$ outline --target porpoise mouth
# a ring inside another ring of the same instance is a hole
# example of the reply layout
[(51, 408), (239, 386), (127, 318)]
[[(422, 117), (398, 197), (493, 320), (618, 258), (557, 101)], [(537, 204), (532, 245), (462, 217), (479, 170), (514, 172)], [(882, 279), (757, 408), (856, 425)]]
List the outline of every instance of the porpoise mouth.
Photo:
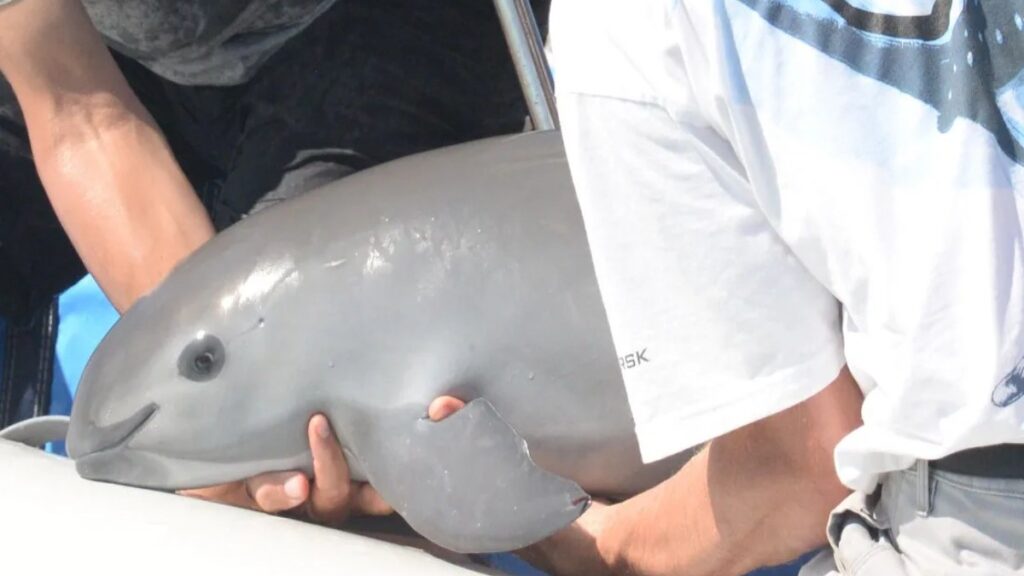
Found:
[(76, 422), (73, 418), (67, 441), (68, 453), (73, 459), (77, 459), (117, 448), (123, 445), (135, 435), (149, 420), (158, 411), (158, 405), (150, 403), (137, 411), (126, 419), (107, 426), (98, 426), (90, 422)]

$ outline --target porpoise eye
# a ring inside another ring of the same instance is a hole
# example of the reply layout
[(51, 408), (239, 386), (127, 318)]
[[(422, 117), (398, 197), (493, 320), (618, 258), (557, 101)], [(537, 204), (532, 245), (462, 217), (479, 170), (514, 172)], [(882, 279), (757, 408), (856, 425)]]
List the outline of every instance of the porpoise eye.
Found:
[(219, 339), (212, 335), (207, 334), (199, 337), (187, 345), (182, 352), (178, 362), (179, 373), (190, 380), (198, 382), (208, 381), (218, 375), (225, 362), (225, 351), (223, 345)]

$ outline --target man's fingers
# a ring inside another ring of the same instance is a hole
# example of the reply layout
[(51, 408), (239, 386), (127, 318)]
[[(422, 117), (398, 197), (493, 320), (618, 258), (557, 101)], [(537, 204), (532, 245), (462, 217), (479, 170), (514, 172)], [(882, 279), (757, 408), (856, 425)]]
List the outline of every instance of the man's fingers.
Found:
[(428, 408), (428, 417), (434, 421), (439, 421), (453, 414), (465, 406), (465, 402), (454, 397), (450, 396), (441, 396), (432, 401)]
[(180, 490), (178, 494), (186, 496), (254, 510), (275, 513), (291, 509), (301, 504), (308, 496), (308, 480), (301, 474), (293, 472), (279, 472), (266, 474), (243, 481), (196, 489)]
[[(318, 413), (309, 420), (308, 437), (312, 455), (314, 476), (312, 482), (303, 474), (295, 472), (280, 472), (264, 474), (241, 482), (181, 493), (271, 513), (290, 511), (305, 503), (304, 510), (309, 519), (322, 524), (339, 525), (353, 512), (372, 515), (386, 515), (394, 512), (377, 491), (367, 484), (351, 482), (349, 470), (342, 448), (325, 416)], [(465, 403), (453, 397), (441, 397), (433, 402), (428, 411), (430, 418), (440, 420), (462, 408)]]
[(185, 496), (240, 507), (254, 509), (256, 508), (256, 504), (250, 496), (243, 481), (204, 488), (181, 490), (176, 493)]
[(313, 459), (314, 483), (308, 509), (309, 516), (315, 521), (336, 524), (344, 520), (351, 508), (352, 488), (349, 471), (342, 449), (333, 432), (326, 417), (318, 413), (310, 421), (308, 433)]
[(288, 472), (277, 472), (262, 475), (246, 480), (245, 484), (256, 508), (269, 513), (277, 513), (292, 509), (300, 505), (308, 499), (310, 492), (310, 482), (302, 473)]

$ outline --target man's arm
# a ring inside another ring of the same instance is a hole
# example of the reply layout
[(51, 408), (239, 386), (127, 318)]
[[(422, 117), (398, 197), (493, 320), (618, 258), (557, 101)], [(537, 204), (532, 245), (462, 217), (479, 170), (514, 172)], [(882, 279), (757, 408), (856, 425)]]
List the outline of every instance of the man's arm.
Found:
[(673, 477), (649, 491), (613, 506), (594, 506), (575, 525), (522, 553), (524, 557), (556, 574), (741, 575), (760, 567), (786, 562), (824, 544), (828, 514), (849, 492), (839, 481), (834, 468), (833, 451), (839, 440), (860, 424), (861, 391), (846, 369), (821, 393), (792, 408), (713, 440)]
[[(155, 123), (130, 88), (78, 0), (19, 0), (0, 7), (0, 71), (14, 90), (24, 114), (37, 169), (54, 210), (86, 266), (120, 312), (151, 290), (182, 260), (214, 235), (214, 228)], [(309, 422), (309, 436), (316, 466), (315, 484), (298, 471), (266, 474), (245, 481), (193, 491), (188, 494), (275, 513), (302, 505), (310, 517), (324, 523), (335, 523), (351, 512), (384, 514), (390, 511), (371, 488), (349, 482), (347, 467), (337, 442), (318, 432), (329, 428), (321, 415)]]
[(117, 309), (122, 311), (157, 285), (177, 263), (213, 235), (212, 225), (153, 120), (128, 86), (79, 0), (17, 1), (0, 9), (0, 70), (10, 83), (23, 110), (37, 168), (54, 210), (86, 265)]

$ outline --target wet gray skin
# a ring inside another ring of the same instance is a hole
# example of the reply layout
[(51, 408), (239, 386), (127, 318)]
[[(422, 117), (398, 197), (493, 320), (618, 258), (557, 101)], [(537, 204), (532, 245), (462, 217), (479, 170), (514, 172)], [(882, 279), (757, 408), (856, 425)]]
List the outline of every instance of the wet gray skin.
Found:
[[(589, 495), (624, 497), (660, 482), (679, 466), (682, 456), (643, 466), (560, 139), (551, 132), (500, 137), (409, 157), (352, 176), (243, 220), (206, 244), (120, 319), (90, 359), (77, 392), (67, 446), (82, 477), (164, 490), (214, 485), (276, 470), (312, 469), (305, 427), (314, 411), (326, 412), (342, 442), (355, 480), (369, 480), (416, 532), (459, 553), (513, 550), (537, 541), (575, 520), (589, 504)], [(424, 418), (429, 401), (446, 393), (470, 401), (467, 407), (437, 424)]]

